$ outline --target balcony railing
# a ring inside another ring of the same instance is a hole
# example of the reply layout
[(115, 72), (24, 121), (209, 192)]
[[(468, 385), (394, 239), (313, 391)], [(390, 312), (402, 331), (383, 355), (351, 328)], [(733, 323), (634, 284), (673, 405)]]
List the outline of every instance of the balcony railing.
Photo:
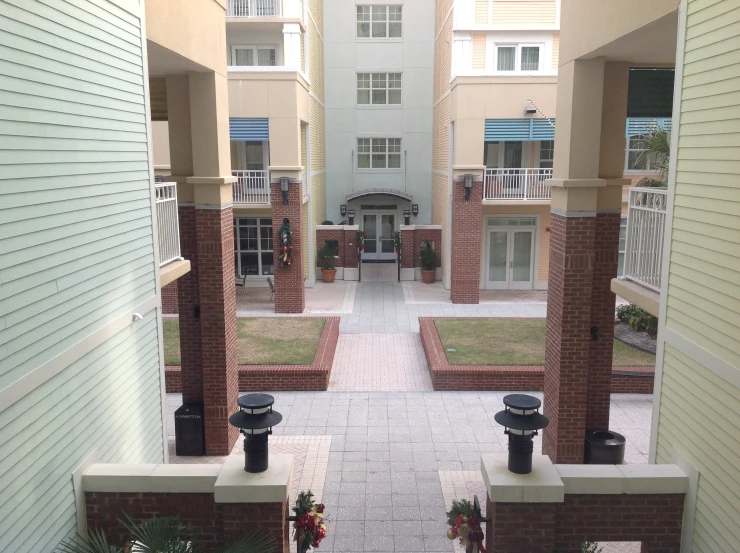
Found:
[(160, 264), (162, 266), (170, 262), (181, 258), (179, 235), (178, 207), (177, 202), (177, 183), (169, 182), (155, 184), (155, 194), (157, 215), (158, 237)]
[(630, 187), (625, 257), (624, 277), (640, 284), (655, 291), (660, 291), (667, 195), (667, 190), (663, 188), (650, 188)]
[(233, 199), (233, 203), (238, 204), (270, 204), (270, 192), (269, 171), (243, 170), (232, 171), (232, 176), (237, 177), (238, 181), (232, 184)]
[(241, 18), (254, 17), (281, 17), (281, 0), (229, 0), (226, 15), (228, 17), (237, 17)]
[(550, 200), (550, 187), (544, 182), (552, 177), (552, 169), (546, 168), (495, 168), (493, 169), (486, 169), (485, 174), (483, 200)]

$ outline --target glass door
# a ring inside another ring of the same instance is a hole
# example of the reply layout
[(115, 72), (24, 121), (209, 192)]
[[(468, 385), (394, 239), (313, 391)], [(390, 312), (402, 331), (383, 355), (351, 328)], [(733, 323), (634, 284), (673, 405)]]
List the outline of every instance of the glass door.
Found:
[(533, 239), (533, 231), (529, 230), (524, 231), (516, 230), (509, 231), (511, 235), (512, 253), (510, 257), (510, 283), (509, 288), (519, 290), (533, 288), (532, 281), (532, 261)]
[(486, 283), (486, 289), (503, 290), (528, 290), (533, 289), (533, 264), (534, 230), (507, 229), (488, 230), (488, 257)]
[(489, 254), (487, 282), (486, 288), (491, 289), (508, 289), (508, 263), (507, 263), (509, 252), (509, 230), (497, 230), (489, 232), (489, 242), (488, 244)]
[(377, 214), (363, 214), (363, 229), (365, 233), (364, 248), (362, 255), (363, 259), (377, 259), (378, 247), (378, 239)]
[(395, 214), (391, 213), (365, 213), (362, 215), (363, 229), (365, 232), (365, 247), (362, 256), (362, 260), (395, 260), (397, 256), (395, 252), (395, 225), (396, 223)]

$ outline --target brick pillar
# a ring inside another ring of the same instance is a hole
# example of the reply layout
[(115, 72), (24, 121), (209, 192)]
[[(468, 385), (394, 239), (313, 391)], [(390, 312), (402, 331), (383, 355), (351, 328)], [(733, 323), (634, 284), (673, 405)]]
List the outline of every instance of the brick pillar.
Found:
[(487, 510), (486, 514), (489, 519), (486, 526), (486, 550), (490, 553), (549, 553), (555, 550), (555, 531), (557, 503), (494, 503), (488, 496)]
[(400, 231), (401, 233), (401, 268), (407, 268), (412, 269), (416, 266), (414, 264), (415, 258), (414, 252), (418, 247), (415, 242), (415, 231), (412, 229), (405, 229)]
[(233, 248), (233, 214), (231, 206), (210, 209), (196, 209), (196, 223), (200, 305), (203, 394), (207, 455), (225, 455), (229, 454), (238, 437), (238, 430), (228, 423), (228, 416), (237, 409), (238, 388), (235, 279)]
[[(275, 313), (303, 313), (305, 305), (305, 292), (303, 274), (302, 231), (302, 182), (290, 182), (288, 196), (288, 205), (283, 205), (282, 195), (279, 183), (271, 183), (272, 218), (273, 224), (273, 243), (275, 259), (274, 279), (275, 297)], [(278, 258), (280, 246), (279, 235), (279, 230), (285, 218), (289, 219), (292, 232), (293, 262), (292, 267), (284, 268)]]
[(343, 238), (344, 242), (344, 258), (345, 268), (357, 268), (359, 256), (356, 242), (357, 234), (356, 236), (357, 230), (344, 230), (344, 234)]
[(592, 286), (594, 262), (595, 217), (569, 217), (553, 212), (551, 218), (550, 259), (548, 290), (546, 350), (544, 382), (544, 413), (550, 418), (550, 424), (543, 432), (543, 453), (548, 454), (554, 463), (582, 463), (584, 458), (584, 448), (591, 348), (591, 302), (593, 298)]
[(198, 258), (196, 227), (196, 211), (194, 206), (186, 206), (180, 205), (178, 209), (181, 252), (182, 256), (191, 261), (191, 270), (177, 280), (182, 385), (183, 403), (200, 403), (203, 399), (203, 387), (201, 357), (201, 321), (198, 314), (200, 306)]
[(481, 264), (482, 216), (482, 180), (475, 180), (473, 184), (469, 200), (465, 200), (465, 188), (462, 182), (453, 182), (452, 207), (451, 283), (451, 297), (452, 303), (463, 304), (479, 304), (479, 295)]
[(610, 289), (611, 281), (617, 273), (618, 267), (619, 234), (621, 217), (620, 213), (599, 213), (595, 219), (594, 266), (592, 284), (591, 313), (591, 325), (599, 328), (599, 340), (590, 340), (590, 347), (586, 429), (607, 430), (609, 426), (610, 400), (613, 363), (614, 321), (615, 294)]

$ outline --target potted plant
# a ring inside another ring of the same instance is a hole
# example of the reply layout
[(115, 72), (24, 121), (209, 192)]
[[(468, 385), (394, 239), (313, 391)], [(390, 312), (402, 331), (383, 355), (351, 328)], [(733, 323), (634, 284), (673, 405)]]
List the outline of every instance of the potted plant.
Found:
[(326, 245), (317, 252), (317, 263), (321, 270), (324, 283), (333, 283), (335, 279), (337, 258), (334, 249), (327, 245)]
[(420, 251), (421, 263), (421, 268), (422, 282), (426, 284), (434, 283), (436, 267), (436, 252), (430, 245)]

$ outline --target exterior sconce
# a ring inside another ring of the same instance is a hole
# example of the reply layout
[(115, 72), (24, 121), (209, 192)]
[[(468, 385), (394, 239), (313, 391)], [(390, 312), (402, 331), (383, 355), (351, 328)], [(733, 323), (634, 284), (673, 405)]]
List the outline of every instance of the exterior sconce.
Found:
[(415, 216), (417, 216), (419, 212), (419, 208), (418, 204), (412, 204), (412, 214)]
[(465, 193), (465, 201), (469, 201), (470, 199), (472, 188), (473, 179), (474, 175), (472, 174), (464, 174), (463, 177), (464, 181)]
[(354, 223), (355, 211), (353, 210), (348, 210), (347, 213), (349, 225), (353, 225)]
[(289, 177), (280, 177), (280, 187), (282, 195), (283, 205), (288, 205)]
[(410, 222), (411, 212), (409, 209), (405, 209), (403, 213), (404, 217), (404, 224), (406, 225), (410, 225)]
[(512, 472), (518, 474), (529, 474), (532, 470), (533, 437), (538, 434), (538, 430), (545, 428), (549, 423), (548, 418), (538, 412), (542, 402), (535, 397), (523, 394), (511, 394), (504, 397), (503, 401), (506, 409), (495, 414), (495, 421), (505, 427), (505, 432), (508, 436), (509, 444), (508, 469)]
[(254, 393), (241, 396), (237, 402), (240, 410), (229, 417), (229, 423), (233, 426), (237, 427), (244, 436), (245, 466), (245, 471), (249, 473), (257, 473), (266, 471), (268, 467), (268, 437), (272, 432), (272, 427), (282, 422), (282, 415), (272, 409), (274, 397), (268, 394)]
[(341, 216), (345, 216), (347, 213), (347, 207), (345, 204), (341, 204), (343, 205), (340, 205), (340, 214)]

